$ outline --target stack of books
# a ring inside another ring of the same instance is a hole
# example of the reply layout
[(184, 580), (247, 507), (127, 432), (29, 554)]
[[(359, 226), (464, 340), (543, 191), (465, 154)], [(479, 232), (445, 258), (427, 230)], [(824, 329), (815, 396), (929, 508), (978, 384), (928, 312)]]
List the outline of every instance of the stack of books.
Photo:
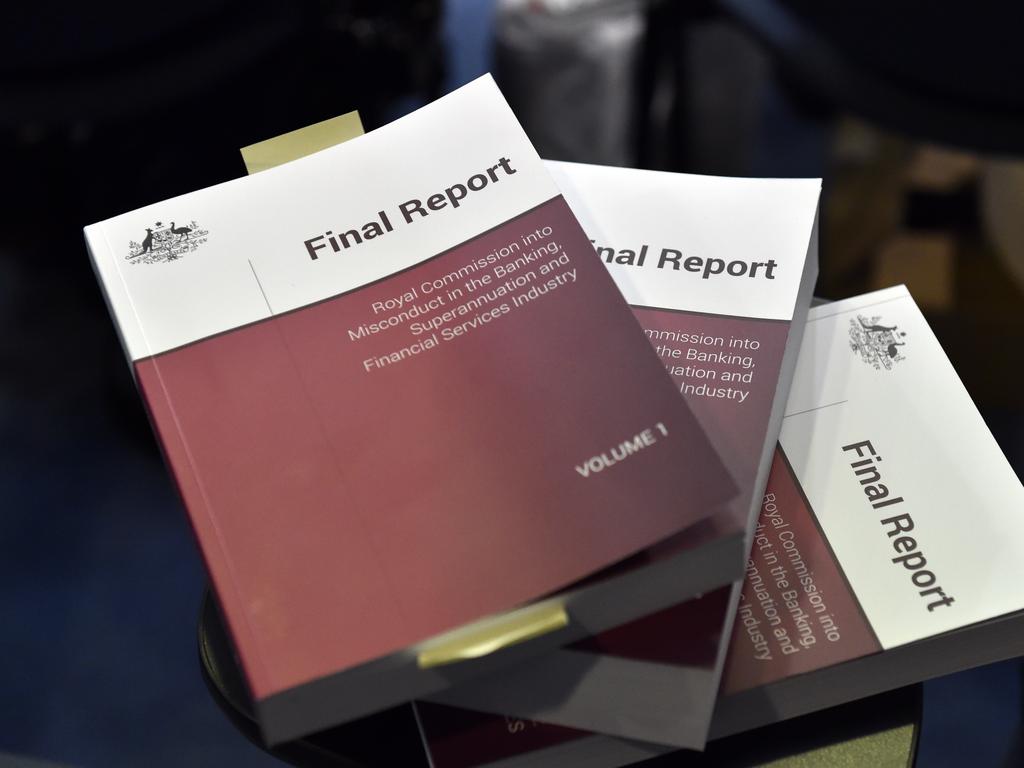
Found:
[(623, 765), (933, 676), (1022, 653), (1024, 492), (909, 294), (901, 287), (810, 308), (817, 267), (819, 180), (717, 178), (541, 161), (490, 77), (480, 79), (401, 119), (367, 134), (350, 118), (306, 155), (297, 137), (246, 154), (256, 174), (144, 207), (85, 228), (85, 237), (98, 278), (197, 539), (268, 744), (277, 744), (414, 699), (426, 756), (436, 768), (532, 765)]

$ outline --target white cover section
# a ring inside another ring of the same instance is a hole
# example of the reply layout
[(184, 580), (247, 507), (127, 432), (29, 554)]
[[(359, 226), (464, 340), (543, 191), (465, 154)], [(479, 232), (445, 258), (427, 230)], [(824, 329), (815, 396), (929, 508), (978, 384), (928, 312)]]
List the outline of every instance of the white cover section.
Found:
[[(487, 75), (419, 110), (366, 135), (272, 169), (151, 205), (85, 228), (90, 251), (131, 359), (136, 360), (348, 291), (428, 259), (558, 195), (558, 191), (493, 80)], [(194, 220), (209, 233), (206, 244), (173, 262), (128, 264), (129, 240), (141, 241), (147, 227), (174, 220), (180, 224)], [(499, 181), (466, 196), (458, 208), (447, 207), (406, 224), (397, 206), (413, 198), (425, 199), (494, 166), (504, 156), (518, 172), (507, 176), (498, 168)], [(328, 245), (313, 261), (303, 242), (330, 229), (335, 233), (358, 228), (375, 219), (379, 210), (385, 210), (395, 230), (335, 254)]]
[[(629, 304), (701, 313), (791, 321), (818, 204), (821, 179), (753, 179), (704, 176), (546, 161), (551, 173), (578, 220), (595, 244), (606, 248), (638, 250), (645, 243), (649, 248), (644, 267), (606, 264)], [(662, 248), (676, 249), (686, 257), (765, 263), (772, 258), (777, 264), (773, 279), (717, 274), (704, 279), (701, 273), (657, 267)]]
[[(1024, 608), (1024, 489), (1005, 459), (921, 313), (903, 286), (811, 309), (780, 440), (811, 505), (883, 648), (889, 648)], [(898, 555), (879, 520), (908, 512), (916, 526), (911, 533), (937, 582), (956, 602), (927, 610), (932, 597), (921, 597), (908, 569), (890, 561)], [(889, 370), (870, 367), (852, 348), (849, 331), (859, 315), (906, 333), (900, 350), (905, 357)], [(850, 463), (859, 457), (840, 447), (868, 439), (883, 462), (877, 465), (891, 497), (903, 497), (904, 503), (873, 510)]]

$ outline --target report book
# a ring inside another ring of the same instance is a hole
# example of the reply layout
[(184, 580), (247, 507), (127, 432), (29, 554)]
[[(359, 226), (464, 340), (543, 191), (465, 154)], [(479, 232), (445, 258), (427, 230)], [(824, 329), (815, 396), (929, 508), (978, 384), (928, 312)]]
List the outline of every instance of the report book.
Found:
[[(555, 162), (548, 162), (549, 169), (678, 388), (729, 469), (739, 491), (718, 517), (750, 534), (757, 518), (817, 272), (817, 209), (820, 190), (819, 179), (754, 179), (713, 177)], [(730, 595), (719, 596), (716, 621), (695, 624), (688, 608), (639, 620), (651, 633), (628, 626), (434, 694), (431, 701), (528, 719), (700, 749), (705, 743), (726, 648), (718, 640), (728, 629)], [(639, 638), (647, 653), (666, 653), (685, 662), (685, 678), (676, 688), (684, 705), (658, 710), (645, 706), (646, 687), (659, 685), (657, 668), (604, 650)], [(677, 595), (679, 603), (697, 594), (680, 583)], [(706, 600), (694, 610), (709, 614)], [(705, 582), (703, 593), (719, 586)], [(670, 645), (658, 651), (659, 640)]]
[(265, 738), (272, 744), (392, 705), (670, 605), (678, 585), (695, 577), (726, 583), (743, 573), (742, 530), (704, 536), (709, 516), (736, 492), (730, 477), (495, 85), (487, 76), (378, 131), (263, 172), (160, 202), (85, 228), (87, 245), (139, 387), (190, 518), (253, 696)]
[[(1024, 491), (906, 288), (899, 287), (812, 308), (747, 567), (711, 736), (721, 737), (955, 671), (1024, 654), (1024, 557)], [(509, 717), (500, 717), (447, 707), (417, 705), (418, 717), (434, 768), (481, 766), (620, 766), (670, 751), (669, 747)], [(651, 708), (671, 706), (675, 686), (686, 682), (685, 667), (665, 657), (635, 654), (659, 666), (664, 684), (645, 689)]]

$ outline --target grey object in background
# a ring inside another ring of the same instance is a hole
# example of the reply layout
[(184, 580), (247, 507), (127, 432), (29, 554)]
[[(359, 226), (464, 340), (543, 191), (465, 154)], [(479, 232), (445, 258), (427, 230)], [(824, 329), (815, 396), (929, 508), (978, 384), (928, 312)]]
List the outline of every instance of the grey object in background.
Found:
[(633, 165), (638, 96), (637, 85), (646, 26), (646, 3), (636, 0), (500, 0), (496, 17), (494, 63), (496, 79), (540, 154), (550, 159), (620, 166)]
[(770, 68), (765, 54), (741, 31), (700, 4), (694, 6), (642, 0), (498, 0), (494, 36), (494, 75), (540, 154), (545, 158), (605, 165), (645, 167), (719, 175), (748, 175), (758, 146), (762, 113), (772, 97)]

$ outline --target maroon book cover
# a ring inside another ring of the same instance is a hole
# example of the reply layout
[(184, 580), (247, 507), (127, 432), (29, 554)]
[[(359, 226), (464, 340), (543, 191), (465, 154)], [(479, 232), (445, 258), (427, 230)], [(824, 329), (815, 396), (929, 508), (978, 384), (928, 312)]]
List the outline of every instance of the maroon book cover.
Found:
[[(728, 474), (675, 389), (584, 234), (492, 82), (486, 77), (401, 120), (351, 142), (263, 173), (153, 205), (86, 228), (87, 242), (142, 392), (191, 519), (269, 741), (287, 739), (440, 687), (448, 677), (417, 665), (416, 645), (450, 629), (545, 597), (694, 525), (734, 491)], [(565, 639), (584, 631), (570, 625)]]

